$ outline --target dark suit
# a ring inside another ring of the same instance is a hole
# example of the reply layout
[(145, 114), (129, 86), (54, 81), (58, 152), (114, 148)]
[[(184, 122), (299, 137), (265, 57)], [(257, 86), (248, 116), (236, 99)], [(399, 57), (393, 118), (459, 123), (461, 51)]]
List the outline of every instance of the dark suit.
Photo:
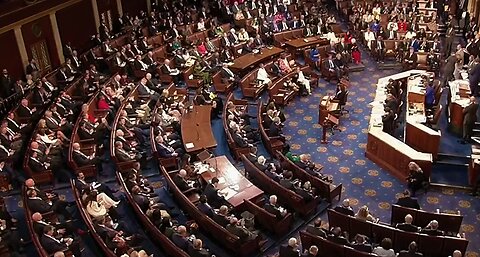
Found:
[(334, 210), (340, 213), (351, 216), (354, 216), (354, 213), (352, 209), (350, 208), (346, 208), (342, 206), (338, 206), (334, 208)]
[(77, 166), (81, 167), (94, 164), (93, 161), (93, 160), (87, 158), (87, 156), (83, 154), (79, 153), (75, 151), (73, 151), (72, 156), (73, 160), (76, 164)]
[(47, 253), (52, 254), (58, 251), (64, 251), (68, 249), (68, 247), (66, 244), (51, 238), (43, 234), (40, 239), (40, 242), (43, 247)]
[(132, 194), (133, 198), (135, 201), (143, 211), (146, 211), (149, 207), (150, 203), (150, 199), (146, 196), (142, 194)]
[(264, 209), (268, 212), (276, 216), (277, 219), (282, 219), (283, 217), (283, 216), (279, 208), (279, 206), (275, 206), (268, 203), (266, 205), (265, 203)]
[(49, 204), (45, 201), (38, 197), (36, 198), (28, 198), (27, 200), (27, 204), (31, 212), (35, 212), (44, 213), (51, 211), (53, 206)]
[(298, 257), (300, 256), (300, 252), (298, 250), (293, 248), (289, 246), (280, 246), (279, 255), (279, 257)]
[(212, 218), (216, 223), (223, 227), (225, 227), (229, 224), (229, 220), (226, 216), (218, 214), (217, 215), (216, 212)]
[(186, 180), (178, 175), (177, 173), (172, 179), (175, 184), (181, 191), (185, 191), (191, 188), (188, 184)]
[(421, 253), (417, 252), (413, 253), (409, 252), (406, 250), (402, 250), (402, 252), (401, 250), (397, 256), (398, 257), (421, 257), (424, 255)]
[(418, 232), (419, 230), (420, 229), (416, 226), (411, 224), (405, 223), (399, 223), (401, 224), (397, 224), (396, 227), (397, 228), (404, 231), (411, 232)]
[(214, 216), (214, 212), (211, 206), (205, 203), (201, 203), (201, 201), (198, 205), (198, 209), (203, 213), (207, 215), (208, 217), (212, 217)]
[(231, 233), (239, 237), (242, 242), (244, 242), (250, 239), (251, 239), (251, 235), (248, 230), (242, 227), (236, 225), (228, 224), (226, 227), (227, 230)]
[(475, 123), (477, 121), (477, 117), (478, 103), (474, 103), (464, 108), (463, 112), (464, 116), (463, 123), (463, 138), (465, 139), (469, 139), (472, 133), (472, 130)]
[(17, 109), (17, 114), (18, 116), (23, 118), (28, 117), (30, 117), (33, 113), (31, 112), (31, 108), (30, 110), (23, 106), (24, 105), (19, 105)]
[(444, 232), (440, 230), (436, 229), (422, 229), (420, 232), (420, 233), (427, 234), (431, 236), (443, 236), (444, 234)]
[(306, 232), (307, 232), (313, 235), (319, 236), (324, 238), (328, 237), (327, 236), (326, 232), (322, 229), (313, 225), (309, 225), (308, 227), (307, 225)]
[(372, 251), (372, 246), (369, 244), (355, 244), (355, 243), (351, 245), (351, 247), (359, 251), (371, 253)]
[(181, 236), (180, 234), (175, 233), (172, 235), (172, 239), (173, 243), (179, 247), (184, 250), (187, 250), (189, 243), (189, 242), (186, 238)]
[(396, 204), (401, 206), (416, 209), (420, 209), (419, 203), (418, 203), (417, 199), (409, 197), (401, 197), (403, 198), (399, 198)]
[(209, 183), (205, 187), (203, 194), (207, 197), (208, 201), (212, 206), (217, 207), (218, 207), (224, 203), (224, 198), (218, 195), (218, 191), (213, 185)]

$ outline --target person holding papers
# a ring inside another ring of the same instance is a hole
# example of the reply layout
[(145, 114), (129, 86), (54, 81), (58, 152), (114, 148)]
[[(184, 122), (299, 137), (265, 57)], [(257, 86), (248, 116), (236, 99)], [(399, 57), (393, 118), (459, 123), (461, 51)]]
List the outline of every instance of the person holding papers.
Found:
[(260, 85), (265, 85), (269, 86), (271, 84), (271, 80), (269, 77), (268, 73), (265, 68), (263, 63), (260, 63), (259, 68), (257, 74), (257, 80)]
[(271, 195), (269, 199), (269, 203), (265, 204), (264, 209), (268, 212), (276, 216), (277, 219), (281, 219), (286, 216), (288, 212), (287, 211), (286, 209), (277, 204), (277, 196), (275, 195)]
[(180, 72), (178, 69), (170, 67), (170, 61), (169, 59), (165, 59), (163, 64), (161, 67), (161, 72), (166, 75), (172, 76), (174, 83), (177, 84), (181, 79)]

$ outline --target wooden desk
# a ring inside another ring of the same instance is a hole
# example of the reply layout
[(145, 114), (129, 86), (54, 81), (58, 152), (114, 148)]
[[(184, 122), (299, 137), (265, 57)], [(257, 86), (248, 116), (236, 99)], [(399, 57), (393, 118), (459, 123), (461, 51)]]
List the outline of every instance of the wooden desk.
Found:
[[(237, 207), (243, 204), (244, 200), (249, 200), (253, 201), (264, 193), (263, 191), (254, 185), (239, 172), (227, 158), (226, 156), (220, 156), (213, 158), (209, 159), (206, 161), (212, 168), (216, 168), (216, 172), (213, 172), (209, 169), (200, 175), (205, 182), (209, 182), (212, 178), (216, 177), (223, 183), (219, 183), (218, 188), (220, 191), (228, 188), (229, 193), (226, 199), (233, 207)], [(237, 188), (231, 188), (239, 186)]]
[(246, 54), (240, 57), (235, 59), (233, 65), (230, 66), (230, 69), (232, 69), (236, 71), (243, 71), (251, 66), (268, 60), (274, 56), (279, 54), (283, 52), (284, 50), (280, 48), (276, 47), (271, 47), (273, 48), (265, 48), (261, 49), (260, 53), (257, 54), (251, 53)]
[(328, 115), (330, 113), (339, 109), (339, 103), (337, 102), (333, 102), (330, 98), (330, 96), (324, 96), (321, 100), (321, 101), (319, 105), (319, 116), (318, 123), (322, 125), (325, 120), (325, 119)]
[(313, 45), (320, 45), (318, 46), (324, 45), (328, 45), (329, 41), (325, 38), (315, 36), (313, 37), (303, 38), (293, 39), (286, 42), (285, 43), (286, 46), (294, 50), (302, 49)]
[(182, 117), (181, 124), (182, 139), (184, 143), (185, 148), (187, 152), (195, 152), (203, 149), (212, 148), (217, 146), (217, 144), (212, 131), (210, 118), (211, 112), (211, 105), (205, 105), (203, 106), (193, 106), (193, 110), (191, 112), (185, 111)]
[(450, 89), (448, 97), (450, 101), (449, 108), (450, 121), (449, 125), (449, 129), (454, 133), (458, 135), (462, 135), (463, 131), (463, 120), (464, 116), (463, 111), (466, 106), (468, 106), (470, 100), (469, 99), (470, 91), (469, 86), (469, 82), (465, 80), (456, 80), (449, 83)]
[[(387, 133), (382, 131), (383, 127), (381, 116), (385, 113), (383, 103), (386, 98), (385, 85), (388, 84), (389, 79), (398, 80), (403, 80), (415, 74), (426, 74), (425, 70), (411, 70), (378, 79), (375, 100), (370, 104), (373, 106), (370, 121), (366, 152), (366, 157), (387, 170), (393, 175), (404, 181), (409, 174), (408, 163), (412, 161), (416, 162), (423, 170), (426, 176), (430, 176), (433, 159), (432, 153), (425, 152), (419, 148), (415, 150), (414, 144), (410, 145), (401, 141)], [(414, 126), (419, 126), (426, 127), (415, 121), (417, 117), (407, 117), (407, 121), (411, 121)], [(422, 144), (429, 141), (422, 139)], [(418, 135), (410, 133), (414, 138)]]
[(441, 131), (434, 130), (424, 124), (426, 121), (425, 104), (424, 106), (425, 98), (425, 89), (422, 83), (421, 76), (411, 77), (407, 79), (407, 107), (405, 133), (405, 143), (418, 151), (426, 153), (431, 153), (434, 161), (437, 157), (441, 136)]

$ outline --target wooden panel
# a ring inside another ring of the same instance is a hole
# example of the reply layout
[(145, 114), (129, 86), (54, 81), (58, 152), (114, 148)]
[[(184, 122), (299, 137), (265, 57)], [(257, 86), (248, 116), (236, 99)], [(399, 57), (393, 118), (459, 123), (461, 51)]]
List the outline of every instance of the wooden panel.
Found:
[[(367, 143), (366, 157), (373, 161), (377, 164), (383, 168), (387, 169), (390, 173), (398, 178), (402, 181), (405, 181), (409, 174), (408, 165), (409, 161), (415, 161), (423, 170), (425, 175), (429, 177), (431, 173), (432, 166), (432, 162), (420, 161), (410, 158), (387, 143), (381, 140), (371, 133), (369, 133)], [(401, 143), (400, 141), (397, 143)]]
[(146, 13), (147, 7), (147, 0), (121, 0), (123, 11), (124, 13), (128, 13), (131, 17), (133, 17), (138, 14), (141, 10), (144, 10)]
[(96, 33), (95, 23), (92, 10), (91, 1), (85, 0), (76, 4), (58, 11), (56, 14), (58, 27), (61, 39), (63, 44), (71, 42), (72, 47), (78, 50), (79, 54), (83, 52), (92, 46), (91, 44), (90, 37)]
[[(435, 160), (438, 153), (441, 135), (439, 134), (432, 134), (427, 132), (429, 129), (431, 132), (431, 129), (422, 124), (413, 124), (407, 121), (406, 128), (406, 133), (405, 143), (413, 148), (418, 151), (428, 153), (432, 153), (433, 160)], [(423, 126), (423, 129), (420, 127)]]
[[(33, 45), (44, 40), (46, 41), (46, 44), (50, 61), (53, 67), (58, 67), (60, 64), (55, 43), (52, 29), (50, 20), (47, 15), (32, 22), (23, 25), (21, 29), (24, 40), (25, 45), (29, 59), (33, 57), (31, 47)], [(46, 52), (42, 54), (47, 54)]]
[(15, 36), (13, 30), (11, 30), (5, 33), (0, 34), (0, 56), (3, 56), (0, 59), (0, 67), (8, 69), (10, 75), (14, 78), (20, 78), (24, 73), (23, 66), (19, 51), (16, 42)]

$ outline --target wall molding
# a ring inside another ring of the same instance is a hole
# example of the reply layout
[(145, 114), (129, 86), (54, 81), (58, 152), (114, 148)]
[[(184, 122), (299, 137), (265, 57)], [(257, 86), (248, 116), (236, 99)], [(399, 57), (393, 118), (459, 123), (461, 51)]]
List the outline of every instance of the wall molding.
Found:
[(83, 0), (70, 0), (55, 6), (47, 9), (25, 18), (14, 22), (6, 26), (0, 28), (0, 34), (4, 33), (17, 27), (36, 20), (49, 15), (56, 12), (57, 11), (68, 7), (78, 3), (82, 1)]

